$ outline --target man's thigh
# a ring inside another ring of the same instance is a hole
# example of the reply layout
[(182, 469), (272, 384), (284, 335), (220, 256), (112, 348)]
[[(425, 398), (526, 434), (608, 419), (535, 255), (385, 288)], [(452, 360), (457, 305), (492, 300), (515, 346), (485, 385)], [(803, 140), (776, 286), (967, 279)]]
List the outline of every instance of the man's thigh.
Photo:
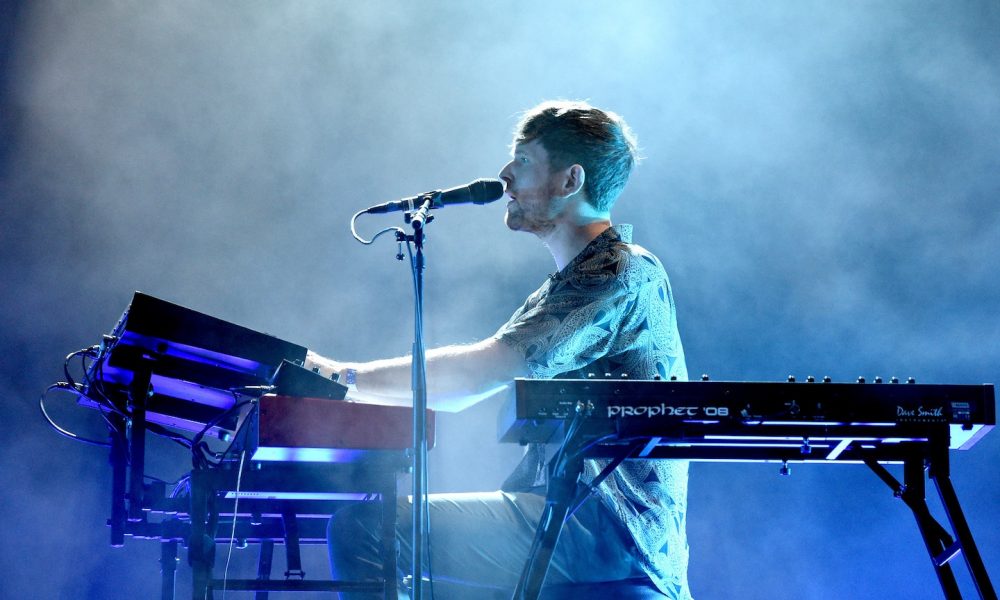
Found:
[[(436, 494), (429, 496), (430, 532), (430, 567), (435, 578), (472, 582), (509, 589), (516, 585), (534, 540), (536, 527), (545, 506), (545, 497), (528, 493), (488, 492), (484, 493)], [(551, 562), (546, 580), (550, 583), (609, 581), (644, 575), (634, 559), (634, 543), (617, 519), (595, 498), (590, 498), (564, 526)], [(398, 532), (401, 543), (400, 565), (409, 572), (412, 506), (405, 496), (398, 503)]]

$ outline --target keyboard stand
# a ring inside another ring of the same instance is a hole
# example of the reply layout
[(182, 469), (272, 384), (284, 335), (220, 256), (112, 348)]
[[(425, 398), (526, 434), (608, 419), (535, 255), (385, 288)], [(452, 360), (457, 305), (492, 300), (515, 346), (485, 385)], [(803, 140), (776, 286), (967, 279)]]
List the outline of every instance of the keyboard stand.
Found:
[(536, 536), (513, 595), (513, 600), (535, 600), (539, 597), (550, 562), (564, 524), (587, 499), (595, 492), (598, 485), (607, 477), (626, 459), (635, 455), (645, 444), (642, 440), (617, 449), (606, 466), (591, 482), (584, 484), (580, 482), (585, 454), (586, 437), (569, 434), (562, 448), (550, 464), (545, 506), (536, 529)]
[[(235, 469), (194, 470), (191, 474), (190, 534), (188, 538), (188, 561), (192, 569), (192, 597), (197, 600), (213, 597), (212, 591), (258, 591), (258, 598), (266, 598), (265, 591), (330, 591), (379, 593), (389, 600), (397, 599), (396, 522), (396, 478), (407, 463), (402, 453), (387, 453), (370, 461), (363, 460), (358, 463), (302, 465), (298, 464), (245, 465), (241, 480), (235, 539), (240, 543), (262, 543), (257, 579), (218, 579), (213, 576), (216, 556), (216, 542), (228, 543), (231, 535), (237, 473)], [(384, 560), (383, 578), (373, 581), (305, 580), (299, 557), (299, 543), (326, 544), (327, 517), (348, 500), (330, 500), (330, 493), (367, 496), (380, 499), (382, 507), (382, 552)], [(270, 580), (271, 551), (275, 542), (285, 543), (288, 568), (284, 580)], [(308, 499), (308, 492), (317, 492), (316, 499)], [(294, 495), (296, 499), (281, 499), (284, 494)]]
[[(950, 478), (948, 431), (944, 428), (940, 434), (930, 438), (928, 442), (913, 446), (911, 455), (904, 459), (902, 484), (882, 465), (874, 458), (865, 458), (865, 464), (893, 490), (894, 496), (903, 500), (913, 513), (945, 597), (949, 600), (962, 598), (950, 562), (961, 553), (981, 599), (995, 600), (997, 596), (960, 505)], [(934, 482), (944, 509), (953, 531), (954, 537), (932, 516), (926, 501), (925, 471)]]
[[(913, 513), (945, 597), (949, 600), (961, 600), (962, 596), (950, 562), (959, 555), (963, 556), (980, 598), (984, 600), (996, 600), (997, 596), (960, 505), (950, 478), (948, 427), (944, 426), (925, 442), (905, 443), (907, 451), (903, 459), (904, 482), (900, 483), (879, 461), (875, 452), (864, 457), (864, 463), (893, 490), (895, 496), (903, 500)], [(587, 487), (578, 492), (578, 480), (582, 472), (583, 454), (572, 453), (571, 448), (582, 448), (583, 442), (567, 438), (567, 453), (571, 458), (560, 476), (556, 476), (551, 468), (545, 507), (536, 530), (536, 537), (513, 596), (513, 600), (534, 600), (538, 597), (564, 522), (589, 494)], [(949, 533), (932, 515), (926, 501), (925, 471), (934, 482), (953, 531)], [(624, 459), (634, 456), (642, 444), (634, 444), (620, 451), (591, 485), (595, 486)]]

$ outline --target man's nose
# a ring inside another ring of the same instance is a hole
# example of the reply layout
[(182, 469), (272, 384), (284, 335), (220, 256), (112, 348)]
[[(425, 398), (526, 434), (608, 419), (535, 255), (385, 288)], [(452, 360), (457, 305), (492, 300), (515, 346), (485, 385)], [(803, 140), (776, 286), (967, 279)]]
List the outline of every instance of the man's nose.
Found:
[(501, 170), (498, 176), (500, 179), (504, 181), (507, 186), (511, 185), (512, 180), (512, 176), (510, 172), (510, 168), (512, 163), (512, 161), (504, 166)]

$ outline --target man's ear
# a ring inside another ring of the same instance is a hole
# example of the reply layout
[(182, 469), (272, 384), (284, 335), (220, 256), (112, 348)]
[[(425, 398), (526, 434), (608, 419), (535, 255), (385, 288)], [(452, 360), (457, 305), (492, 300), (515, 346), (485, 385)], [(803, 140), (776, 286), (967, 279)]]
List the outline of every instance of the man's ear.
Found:
[(561, 195), (567, 197), (574, 195), (582, 190), (585, 180), (585, 172), (582, 166), (578, 164), (574, 164), (566, 169), (564, 178), (562, 182)]

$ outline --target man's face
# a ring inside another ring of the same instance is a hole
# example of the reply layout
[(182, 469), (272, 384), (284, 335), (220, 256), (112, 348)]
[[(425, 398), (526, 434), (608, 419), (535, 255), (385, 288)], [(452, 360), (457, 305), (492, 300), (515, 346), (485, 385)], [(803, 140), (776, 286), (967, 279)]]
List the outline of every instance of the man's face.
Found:
[(499, 176), (505, 183), (505, 190), (510, 199), (506, 208), (505, 223), (511, 230), (529, 232), (541, 235), (551, 232), (567, 203), (566, 198), (559, 195), (560, 191), (559, 183), (560, 173), (553, 173), (551, 168), (547, 152), (538, 140), (515, 145), (512, 159), (501, 171)]

